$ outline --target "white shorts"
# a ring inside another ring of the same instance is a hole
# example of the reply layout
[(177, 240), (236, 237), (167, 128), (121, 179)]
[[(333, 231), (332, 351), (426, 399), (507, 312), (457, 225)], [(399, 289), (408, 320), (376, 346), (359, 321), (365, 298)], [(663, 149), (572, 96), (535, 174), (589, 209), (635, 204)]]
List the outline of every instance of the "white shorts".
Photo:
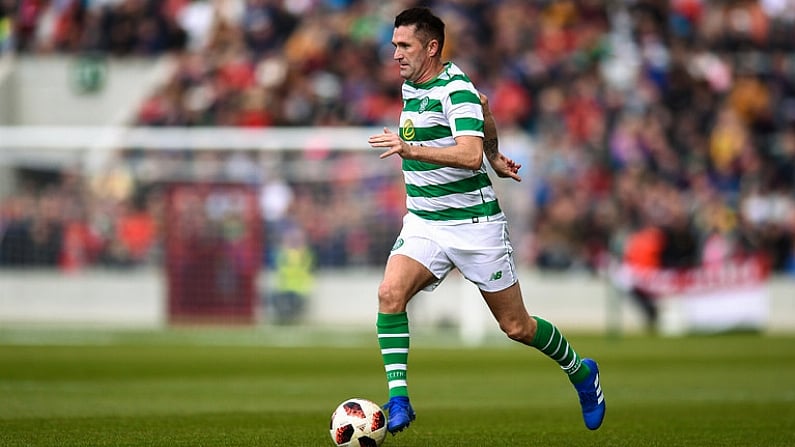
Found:
[(467, 280), (477, 285), (480, 290), (488, 292), (495, 292), (503, 290), (516, 283), (517, 279), (512, 247), (508, 233), (507, 223), (504, 219), (496, 221), (483, 221), (476, 223), (434, 224), (408, 212), (403, 220), (403, 227), (392, 249), (390, 256), (398, 254), (407, 256), (421, 263), (438, 279), (423, 290), (430, 291), (436, 288), (453, 268), (457, 268)]

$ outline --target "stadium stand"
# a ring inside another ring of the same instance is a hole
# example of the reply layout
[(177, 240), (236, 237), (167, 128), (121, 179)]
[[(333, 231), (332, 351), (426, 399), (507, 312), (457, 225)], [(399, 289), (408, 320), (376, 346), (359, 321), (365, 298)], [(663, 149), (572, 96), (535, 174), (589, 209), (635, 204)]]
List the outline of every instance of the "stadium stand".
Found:
[[(446, 55), (463, 67), (490, 98), (501, 132), (528, 134), (533, 148), (510, 148), (509, 155), (526, 164), (526, 184), (508, 199), (519, 216), (516, 241), (523, 263), (550, 270), (600, 270), (611, 253), (621, 256), (625, 239), (650, 227), (687, 235), (692, 244), (667, 245), (669, 265), (715, 261), (743, 253), (764, 253), (774, 271), (795, 275), (795, 38), (795, 10), (788, 1), (639, 0), (635, 1), (426, 1), (450, 24)], [(40, 1), (0, 2), (0, 48), (21, 58), (58, 54), (101, 54), (116, 58), (168, 58), (176, 62), (174, 72), (141, 102), (131, 126), (394, 126), (400, 105), (397, 72), (391, 64), (391, 20), (396, 10), (418, 2), (231, 0), (203, 1), (170, 0)], [(45, 172), (19, 168), (13, 192), (0, 198), (0, 266), (122, 265), (162, 262), (163, 180), (175, 175), (166, 168), (176, 161), (194, 175), (213, 180), (243, 179), (261, 186), (270, 227), (297, 226), (306, 232), (320, 267), (381, 264), (390, 243), (373, 236), (374, 227), (392, 235), (400, 223), (402, 186), (393, 174), (361, 175), (369, 162), (365, 155), (312, 151), (284, 154), (279, 167), (320, 159), (340, 175), (327, 183), (275, 176), (279, 169), (264, 172), (259, 154), (249, 152), (125, 151), (116, 156), (114, 166), (93, 179), (71, 171)], [(374, 216), (363, 208), (376, 206), (381, 212)]]

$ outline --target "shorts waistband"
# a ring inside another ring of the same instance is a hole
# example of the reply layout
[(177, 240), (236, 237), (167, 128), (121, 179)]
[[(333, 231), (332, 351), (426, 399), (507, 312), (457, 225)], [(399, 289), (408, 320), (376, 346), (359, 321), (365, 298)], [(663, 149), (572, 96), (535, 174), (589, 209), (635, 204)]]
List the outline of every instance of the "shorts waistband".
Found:
[(467, 224), (471, 224), (493, 222), (502, 222), (506, 220), (505, 214), (501, 212), (496, 214), (488, 216), (477, 216), (464, 219), (436, 221), (424, 219), (409, 212), (409, 214), (418, 219), (434, 225), (448, 225)]

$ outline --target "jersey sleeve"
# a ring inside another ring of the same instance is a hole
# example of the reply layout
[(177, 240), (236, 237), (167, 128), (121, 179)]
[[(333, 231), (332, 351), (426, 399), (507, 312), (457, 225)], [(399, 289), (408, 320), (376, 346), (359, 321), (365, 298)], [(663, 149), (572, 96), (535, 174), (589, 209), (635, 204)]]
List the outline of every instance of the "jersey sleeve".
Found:
[(460, 81), (456, 81), (450, 84), (451, 89), (450, 93), (445, 99), (445, 112), (450, 124), (451, 131), (454, 138), (460, 136), (473, 136), (484, 137), (484, 121), (482, 108), (477, 92), (471, 83)]

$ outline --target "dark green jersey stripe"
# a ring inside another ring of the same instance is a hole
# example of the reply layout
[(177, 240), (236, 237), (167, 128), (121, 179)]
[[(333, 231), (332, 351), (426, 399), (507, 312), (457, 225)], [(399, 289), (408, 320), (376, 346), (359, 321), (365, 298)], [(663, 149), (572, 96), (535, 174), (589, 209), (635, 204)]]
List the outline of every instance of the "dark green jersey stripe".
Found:
[[(450, 128), (445, 126), (433, 126), (431, 127), (421, 127), (411, 128), (407, 133), (403, 127), (400, 128), (400, 136), (406, 141), (418, 141), (422, 142), (434, 140), (452, 136), (452, 132)], [(413, 131), (413, 138), (408, 139), (406, 135), (411, 136)], [(481, 120), (481, 130), (483, 125)]]
[(496, 199), (492, 201), (483, 203), (474, 206), (463, 208), (449, 208), (437, 211), (432, 211), (409, 209), (410, 212), (424, 219), (437, 221), (456, 220), (464, 220), (476, 217), (482, 217), (491, 216), (502, 212)]
[(480, 101), (477, 95), (470, 91), (466, 90), (461, 90), (450, 93), (450, 97), (452, 104), (471, 103), (480, 105)]
[(455, 120), (456, 128), (458, 132), (470, 130), (471, 131), (476, 131), (483, 132), (484, 126), (484, 121), (474, 118), (459, 118)]
[(491, 184), (490, 180), (487, 174), (483, 173), (479, 173), (478, 175), (457, 181), (439, 185), (435, 185), (421, 186), (406, 184), (406, 192), (409, 197), (439, 197), (457, 193), (466, 193), (478, 190)]
[(407, 171), (429, 171), (439, 169), (444, 167), (444, 166), (436, 164), (424, 162), (413, 160), (405, 160), (405, 158), (402, 162), (402, 170)]
[[(436, 112), (441, 113), (443, 112), (442, 103), (438, 100), (425, 97), (420, 99), (407, 99), (402, 111), (423, 113), (426, 112)], [(423, 106), (423, 99), (425, 103)]]

